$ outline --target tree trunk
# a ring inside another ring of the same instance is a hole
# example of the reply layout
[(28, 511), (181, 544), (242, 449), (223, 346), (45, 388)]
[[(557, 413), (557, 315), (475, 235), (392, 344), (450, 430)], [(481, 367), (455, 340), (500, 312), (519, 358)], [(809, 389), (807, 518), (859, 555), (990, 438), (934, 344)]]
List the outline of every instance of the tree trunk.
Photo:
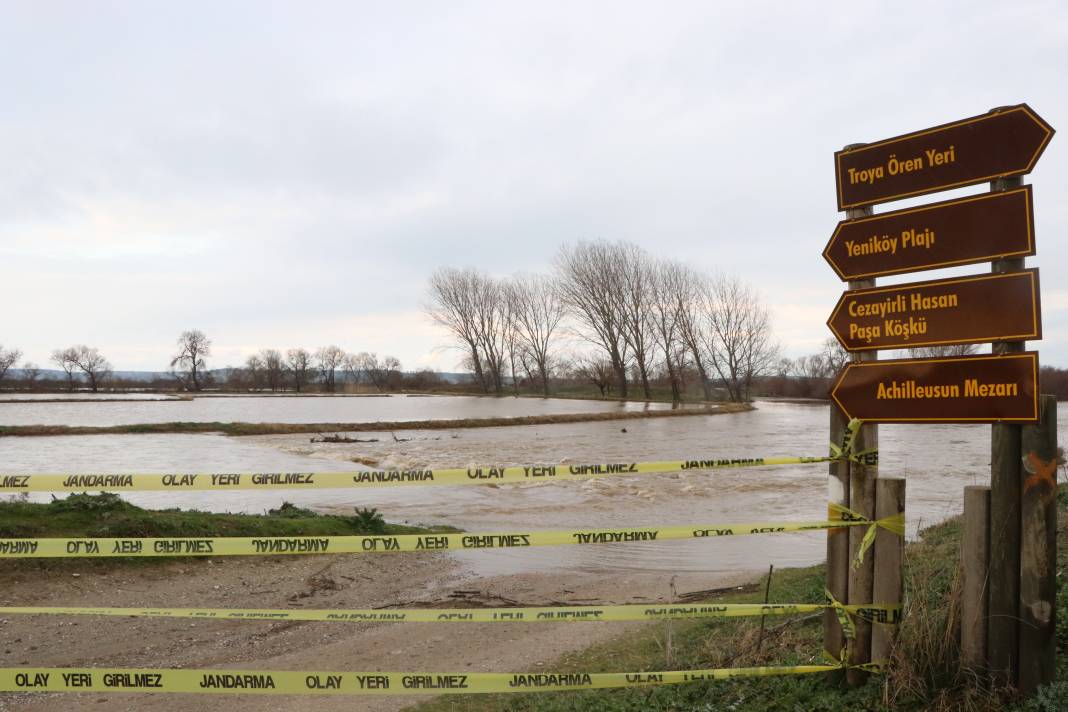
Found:
[(625, 365), (618, 364), (614, 364), (613, 369), (616, 375), (616, 379), (620, 390), (620, 396), (625, 399), (628, 394), (628, 388)]
[(705, 401), (712, 401), (712, 388), (708, 376), (703, 367), (699, 367), (699, 377), (701, 381), (703, 396)]
[(677, 404), (681, 402), (681, 395), (679, 385), (679, 381), (675, 367), (672, 364), (669, 357), (666, 362), (669, 378), (672, 394), (672, 400), (673, 404)]
[(651, 394), (647, 369), (643, 361), (639, 367), (640, 376), (642, 384), (644, 396), (646, 400), (651, 400)]
[(700, 378), (704, 399), (706, 401), (712, 401), (712, 391), (707, 372), (698, 350), (693, 343), (689, 344), (691, 353)]
[(471, 347), (472, 362), (474, 367), (476, 380), (484, 392), (488, 392), (488, 385), (486, 381), (484, 373), (479, 356), (477, 348)]

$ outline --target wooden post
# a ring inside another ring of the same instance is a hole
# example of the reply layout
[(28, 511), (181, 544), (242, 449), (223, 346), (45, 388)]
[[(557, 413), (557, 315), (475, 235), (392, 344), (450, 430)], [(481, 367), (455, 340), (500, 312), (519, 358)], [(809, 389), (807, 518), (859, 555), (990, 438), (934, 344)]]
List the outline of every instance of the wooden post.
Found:
[[(874, 575), (873, 594), (875, 603), (889, 604), (902, 602), (903, 586), (902, 574), (904, 546), (904, 537), (879, 527), (871, 553), (874, 557)], [(906, 481), (901, 478), (881, 478), (876, 481), (876, 518), (881, 519), (904, 513), (905, 505)], [(890, 660), (897, 627), (877, 624), (872, 627), (871, 650), (871, 660), (880, 662)]]
[[(827, 530), (827, 589), (837, 601), (844, 602), (848, 600), (849, 554), (849, 527)], [(848, 463), (839, 461), (829, 463), (829, 474), (828, 501), (849, 507), (849, 472)], [(827, 608), (824, 613), (824, 649), (838, 660), (845, 645), (845, 638), (835, 611)], [(841, 446), (846, 424), (844, 414), (832, 403), (830, 410), (830, 441)]]
[(1040, 398), (1040, 420), (1037, 424), (1024, 426), (1022, 430), (1022, 444), (1024, 476), (1021, 493), (1021, 508), (1019, 666), (1018, 689), (1025, 694), (1033, 693), (1041, 684), (1052, 682), (1055, 675), (1056, 625), (1056, 582), (1057, 412), (1056, 397), (1043, 394)]
[[(848, 535), (850, 564), (847, 603), (852, 604), (872, 603), (873, 587), (873, 558), (869, 553), (861, 566), (854, 568), (852, 563), (864, 535), (864, 527), (850, 527)], [(875, 513), (875, 480), (878, 475), (878, 468), (849, 462), (849, 508), (858, 515), (871, 519)], [(856, 620), (856, 640), (850, 644), (849, 662), (854, 665), (870, 662), (872, 624), (866, 621)], [(878, 448), (878, 433), (876, 425), (863, 425), (853, 442), (856, 450)], [(873, 215), (872, 206), (846, 210), (847, 220)], [(848, 670), (847, 681), (852, 685), (862, 684), (868, 675), (860, 670)], [(848, 290), (875, 287), (875, 279), (848, 281)], [(855, 362), (877, 360), (877, 351), (853, 353), (851, 359)], [(851, 144), (845, 150), (859, 147), (865, 144)]]
[[(997, 423), (992, 426), (991, 453), (990, 556), (989, 565), (988, 633), (987, 638), (989, 670), (997, 683), (1015, 685), (1017, 681), (1019, 647), (1018, 622), (1019, 606), (1021, 461), (1021, 425)], [(1026, 264), (1023, 257), (992, 262), (992, 273), (1002, 273), (1022, 270)], [(1025, 342), (994, 342), (992, 350), (995, 355), (1025, 351)], [(991, 191), (1002, 191), (1021, 186), (1022, 177), (1001, 178), (991, 182)]]
[(962, 543), (961, 655), (961, 666), (971, 671), (985, 674), (987, 667), (988, 567), (990, 539), (990, 505), (991, 489), (987, 486), (970, 486), (964, 488), (964, 516)]
[[(850, 570), (848, 604), (870, 604), (873, 600), (874, 560), (871, 551), (867, 552), (862, 564), (855, 567), (853, 562), (862, 542), (866, 527), (852, 526), (849, 531)], [(875, 519), (875, 485), (878, 474), (876, 467), (850, 463), (850, 509), (860, 516), (870, 519)], [(870, 661), (872, 625), (869, 621), (856, 620), (856, 639), (851, 643), (849, 660), (851, 664), (858, 665)], [(866, 425), (861, 428), (854, 442), (857, 449), (862, 450), (877, 447), (877, 431), (875, 425)], [(867, 673), (852, 668), (847, 673), (847, 681), (852, 685), (860, 685), (867, 679)]]

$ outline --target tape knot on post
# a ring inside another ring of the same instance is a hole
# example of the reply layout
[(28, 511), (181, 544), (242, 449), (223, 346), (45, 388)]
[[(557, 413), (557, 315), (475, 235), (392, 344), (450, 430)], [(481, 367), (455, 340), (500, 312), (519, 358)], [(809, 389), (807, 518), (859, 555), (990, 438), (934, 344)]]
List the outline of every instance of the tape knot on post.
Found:
[[(825, 596), (829, 605), (834, 611), (847, 641), (855, 639), (856, 635), (855, 626), (848, 612), (846, 605), (838, 601), (828, 589), (825, 589)], [(843, 657), (846, 653), (846, 646), (843, 646)]]
[(884, 672), (887, 664), (886, 661), (871, 661), (873, 662), (864, 663), (851, 666), (850, 667), (867, 672), (878, 674)]
[(838, 658), (824, 648), (823, 655), (824, 659), (832, 666), (845, 670), (854, 669), (877, 674), (885, 672), (887, 665), (887, 661), (874, 661), (858, 664), (850, 664), (848, 661), (848, 645), (842, 648), (840, 656)]
[(852, 565), (855, 569), (863, 563), (865, 554), (874, 542), (877, 529), (882, 528), (898, 536), (905, 536), (905, 518), (903, 512), (873, 521), (866, 518), (843, 505), (831, 501), (828, 505), (829, 511), (829, 519), (833, 521), (840, 521), (854, 525), (870, 524), (861, 541)]
[(855, 450), (855, 442), (862, 424), (861, 420), (854, 418), (849, 422), (844, 431), (841, 445), (830, 443), (830, 460), (835, 461), (848, 461), (867, 466), (878, 466), (878, 449), (874, 448), (860, 451)]

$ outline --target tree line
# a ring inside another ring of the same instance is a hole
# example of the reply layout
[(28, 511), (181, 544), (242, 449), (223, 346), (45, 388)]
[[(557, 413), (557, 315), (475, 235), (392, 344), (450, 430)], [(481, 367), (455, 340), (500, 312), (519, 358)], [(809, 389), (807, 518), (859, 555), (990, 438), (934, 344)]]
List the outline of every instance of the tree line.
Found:
[[(707, 401), (718, 386), (731, 401), (749, 400), (756, 380), (769, 373), (779, 359), (780, 349), (771, 332), (771, 316), (754, 288), (734, 276), (706, 274), (675, 260), (654, 257), (640, 247), (626, 242), (591, 241), (565, 245), (555, 257), (552, 274), (497, 278), (474, 269), (442, 268), (430, 277), (425, 312), (444, 328), (464, 355), (464, 363), (484, 392), (499, 394), (523, 380), (536, 381), (547, 396), (552, 373), (582, 375), (601, 390), (628, 397), (638, 388), (645, 399), (652, 398), (652, 381), (666, 378), (673, 401), (682, 400), (687, 380), (694, 374)], [(576, 339), (586, 346), (577, 353), (564, 354), (565, 343)]]
[[(62, 349), (58, 349), (52, 352), (50, 361), (63, 372), (69, 390), (73, 390), (78, 383), (86, 382), (95, 393), (112, 376), (112, 369), (109, 362), (97, 348), (84, 345), (77, 345)], [(22, 355), (21, 350), (16, 348), (5, 348), (0, 344), (0, 384), (3, 384)], [(41, 368), (35, 363), (27, 361), (20, 368), (20, 380), (25, 387), (33, 387), (41, 379)]]
[[(276, 349), (264, 349), (248, 357), (243, 367), (226, 369), (226, 386), (233, 390), (262, 391), (260, 390), (307, 392), (312, 385), (322, 392), (334, 393), (342, 383), (370, 386), (381, 392), (399, 390), (404, 384), (401, 362), (393, 356), (379, 357), (373, 352), (348, 353), (334, 344), (312, 351), (302, 348), (295, 348), (282, 352)], [(191, 371), (187, 368), (180, 376), (188, 383)]]
[[(333, 344), (311, 351), (304, 348), (294, 348), (283, 351), (267, 348), (249, 356), (242, 367), (228, 367), (214, 371), (208, 369), (206, 359), (211, 356), (212, 342), (201, 330), (183, 331), (177, 341), (177, 350), (170, 363), (169, 382), (152, 385), (191, 391), (222, 387), (230, 390), (306, 392), (313, 385), (317, 390), (332, 393), (343, 383), (368, 386), (380, 391), (398, 390), (406, 386), (427, 388), (439, 385), (439, 377), (430, 373), (404, 374), (399, 359), (366, 352), (350, 353)], [(95, 392), (105, 387), (119, 385), (109, 360), (95, 347), (77, 345), (53, 351), (49, 361), (64, 374), (63, 382), (68, 393), (84, 386)], [(20, 349), (0, 346), (0, 385), (16, 380), (8, 376), (23, 354)], [(19, 370), (18, 385), (29, 390), (44, 386), (40, 366), (26, 361)]]
[[(820, 351), (794, 359), (784, 358), (775, 366), (774, 373), (763, 380), (760, 387), (760, 395), (812, 398), (827, 398), (837, 376), (841, 370), (850, 360), (850, 355), (834, 337), (824, 340)], [(884, 358), (919, 358), (956, 357), (979, 353), (979, 344), (958, 344), (912, 348), (890, 353)], [(1055, 394), (1059, 400), (1068, 400), (1068, 370), (1051, 367), (1043, 367), (1040, 374), (1041, 392)]]

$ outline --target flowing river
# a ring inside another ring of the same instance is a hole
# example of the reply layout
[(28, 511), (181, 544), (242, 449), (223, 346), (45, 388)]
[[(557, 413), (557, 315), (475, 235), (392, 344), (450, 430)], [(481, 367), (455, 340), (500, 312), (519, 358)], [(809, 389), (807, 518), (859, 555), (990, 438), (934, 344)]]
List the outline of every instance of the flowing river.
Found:
[(176, 422), (327, 423), (344, 423), (457, 419), (569, 414), (578, 413), (671, 409), (671, 404), (562, 399), (395, 395), (369, 396), (328, 396), (254, 395), (203, 396), (190, 399), (169, 398), (144, 394), (129, 394), (93, 402), (91, 394), (78, 394), (70, 398), (49, 397), (45, 403), (38, 398), (8, 398), (0, 400), (0, 425), (41, 425), (104, 426)]
[[(0, 438), (0, 472), (164, 472), (337, 471), (367, 468), (464, 467), (475, 465), (566, 464), (663, 460), (822, 455), (827, 451), (829, 414), (827, 405), (760, 402), (754, 411), (729, 415), (389, 433), (360, 433), (359, 438), (378, 438), (378, 442), (346, 444), (310, 443), (307, 434), (234, 438), (217, 435), (118, 435)], [(261, 512), (287, 501), (324, 512), (348, 513), (355, 507), (377, 507), (389, 521), (454, 525), (473, 532), (821, 520), (826, 517), (827, 464), (804, 465), (624, 476), (585, 481), (510, 485), (420, 486), (355, 490), (130, 493), (129, 500), (150, 508), (179, 507), (218, 511)], [(476, 575), (561, 570), (593, 572), (626, 570), (672, 573), (720, 573), (814, 563), (824, 558), (825, 533), (812, 532), (695, 540), (454, 552)], [(881, 475), (906, 477), (908, 534), (961, 512), (963, 486), (989, 482), (990, 425), (896, 426), (880, 426)], [(418, 404), (414, 418), (426, 418), (430, 403), (442, 417), (471, 417), (471, 410), (531, 414), (562, 404), (587, 413), (619, 405), (580, 401), (548, 401), (504, 399), (396, 398), (400, 404)], [(54, 415), (55, 422), (93, 424), (118, 417), (108, 406), (170, 408), (174, 403), (38, 403), (33, 408), (81, 408), (79, 415)], [(280, 399), (264, 420), (298, 422), (320, 406), (304, 402), (336, 399)], [(402, 419), (379, 408), (391, 399), (350, 399), (374, 414), (370, 420)], [(1059, 441), (1068, 437), (1068, 411), (1063, 403), (1058, 407)], [(2, 425), (12, 413), (30, 406), (19, 404), (0, 410)]]

